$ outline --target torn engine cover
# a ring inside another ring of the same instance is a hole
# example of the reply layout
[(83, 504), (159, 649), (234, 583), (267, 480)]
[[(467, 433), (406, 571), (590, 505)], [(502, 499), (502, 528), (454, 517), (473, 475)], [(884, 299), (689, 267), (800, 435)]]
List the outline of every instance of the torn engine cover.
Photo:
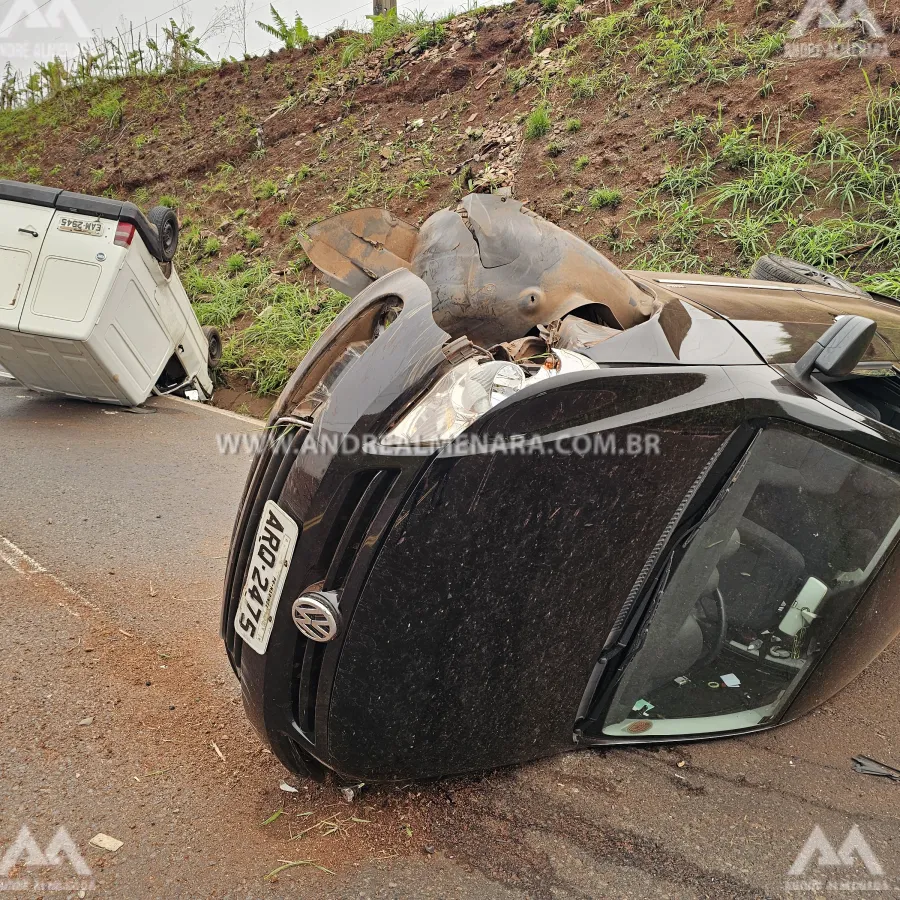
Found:
[(550, 323), (579, 308), (596, 305), (596, 321), (623, 330), (647, 320), (653, 313), (653, 299), (588, 243), (524, 208), (521, 202), (496, 195), (473, 194), (464, 198), (456, 210), (443, 210), (430, 217), (418, 230), (381, 209), (354, 210), (310, 227), (303, 248), (334, 288), (354, 296), (373, 281), (400, 267), (407, 268), (423, 279), (432, 291), (434, 317), (437, 325), (455, 337), (465, 336), (484, 347), (524, 337), (539, 325)]

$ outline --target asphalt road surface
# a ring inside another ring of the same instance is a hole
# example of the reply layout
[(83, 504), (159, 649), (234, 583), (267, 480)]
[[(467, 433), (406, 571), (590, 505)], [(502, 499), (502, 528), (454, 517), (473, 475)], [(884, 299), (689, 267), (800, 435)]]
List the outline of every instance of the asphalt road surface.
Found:
[[(896, 645), (836, 699), (800, 723), (753, 737), (670, 748), (584, 752), (475, 778), (383, 788), (367, 786), (349, 803), (335, 787), (293, 778), (280, 767), (245, 722), (237, 687), (218, 638), (219, 600), (229, 536), (249, 458), (219, 455), (216, 434), (254, 431), (254, 423), (172, 401), (153, 401), (155, 413), (145, 415), (40, 397), (0, 377), (0, 859), (26, 825), (35, 843), (21, 842), (11, 870), (0, 874), (0, 889), (46, 883), (21, 895), (138, 898), (578, 898), (846, 896), (847, 892), (787, 890), (825, 877), (866, 887), (875, 858), (890, 888), (877, 896), (900, 896), (900, 785), (852, 773), (849, 758), (860, 753), (900, 766), (900, 649)], [(821, 866), (818, 852), (800, 879), (787, 874), (816, 825), (837, 849), (855, 824), (874, 854), (868, 870), (857, 854), (844, 854), (851, 865)], [(48, 845), (63, 826), (83, 860), (82, 872)], [(123, 842), (116, 853), (89, 845), (99, 832)]]

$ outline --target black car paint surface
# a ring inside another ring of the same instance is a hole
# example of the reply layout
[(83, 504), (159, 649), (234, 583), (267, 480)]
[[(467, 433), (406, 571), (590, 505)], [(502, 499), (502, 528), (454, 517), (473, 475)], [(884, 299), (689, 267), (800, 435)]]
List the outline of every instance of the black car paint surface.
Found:
[[(371, 303), (397, 297), (404, 303), (399, 318), (341, 373), (310, 429), (290, 416), (308, 388), (299, 372), (283, 395), (270, 422), (275, 432), (294, 435), (289, 454), (257, 459), (236, 529), (222, 626), (252, 722), (283, 761), (294, 768), (327, 766), (345, 777), (365, 780), (431, 777), (521, 762), (591, 743), (615, 742), (579, 728), (578, 714), (597, 718), (596, 700), (608, 697), (645, 607), (641, 606), (672, 549), (715, 500), (760, 428), (771, 422), (792, 423), (886, 459), (900, 460), (900, 441), (892, 428), (860, 422), (828, 406), (764, 361), (743, 332), (710, 306), (667, 296), (673, 310), (681, 307), (676, 328), (653, 319), (588, 352), (602, 368), (530, 386), (492, 409), (469, 432), (487, 438), (521, 433), (564, 452), (507, 455), (483, 452), (457, 454), (451, 449), (398, 453), (387, 448), (343, 454), (315, 451), (327, 435), (382, 433), (430, 384), (473, 349), (465, 340), (452, 342), (430, 317), (430, 294), (424, 283), (405, 271), (378, 280), (355, 299), (329, 337), (303, 364), (308, 373), (328, 343), (339, 347), (341, 329)], [(265, 499), (273, 499), (303, 527), (268, 650), (264, 656), (242, 647), (231, 622), (245, 573), (247, 547)], [(893, 556), (861, 602), (860, 611), (795, 696), (784, 721), (827, 699), (872, 659), (900, 628), (891, 586), (897, 581)], [(326, 645), (307, 641), (290, 622), (290, 601), (312, 587), (338, 591), (344, 629)], [(571, 439), (605, 435), (604, 452), (571, 453)], [(628, 453), (629, 439), (653, 436), (658, 452)]]

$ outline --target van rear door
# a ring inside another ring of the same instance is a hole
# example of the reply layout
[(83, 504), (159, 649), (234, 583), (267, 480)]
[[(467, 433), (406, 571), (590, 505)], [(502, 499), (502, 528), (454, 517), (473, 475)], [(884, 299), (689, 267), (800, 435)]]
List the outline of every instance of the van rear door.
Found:
[(118, 221), (87, 214), (77, 214), (57, 209), (52, 217), (36, 271), (32, 280), (19, 324), (19, 330), (24, 333), (82, 341), (89, 338), (120, 271), (127, 249), (114, 243)]
[(54, 212), (54, 208), (0, 199), (0, 329), (18, 330), (25, 299)]

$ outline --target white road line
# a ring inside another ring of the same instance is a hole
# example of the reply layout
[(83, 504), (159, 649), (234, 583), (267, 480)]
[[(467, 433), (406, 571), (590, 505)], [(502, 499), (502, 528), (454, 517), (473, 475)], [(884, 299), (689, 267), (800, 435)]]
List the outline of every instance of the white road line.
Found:
[(4, 537), (0, 536), (0, 559), (20, 574), (46, 574), (46, 569), (17, 546)]
[(54, 574), (10, 540), (0, 534), (0, 559), (18, 573), (26, 576), (37, 575), (44, 577), (85, 606), (99, 612), (100, 608), (91, 602), (78, 591)]
[(173, 402), (180, 405), (185, 405), (195, 410), (203, 410), (248, 423), (262, 428), (266, 424), (265, 420), (244, 415), (216, 407), (209, 404), (200, 403), (171, 395), (166, 395), (155, 398), (150, 398), (158, 401), (169, 402)]

